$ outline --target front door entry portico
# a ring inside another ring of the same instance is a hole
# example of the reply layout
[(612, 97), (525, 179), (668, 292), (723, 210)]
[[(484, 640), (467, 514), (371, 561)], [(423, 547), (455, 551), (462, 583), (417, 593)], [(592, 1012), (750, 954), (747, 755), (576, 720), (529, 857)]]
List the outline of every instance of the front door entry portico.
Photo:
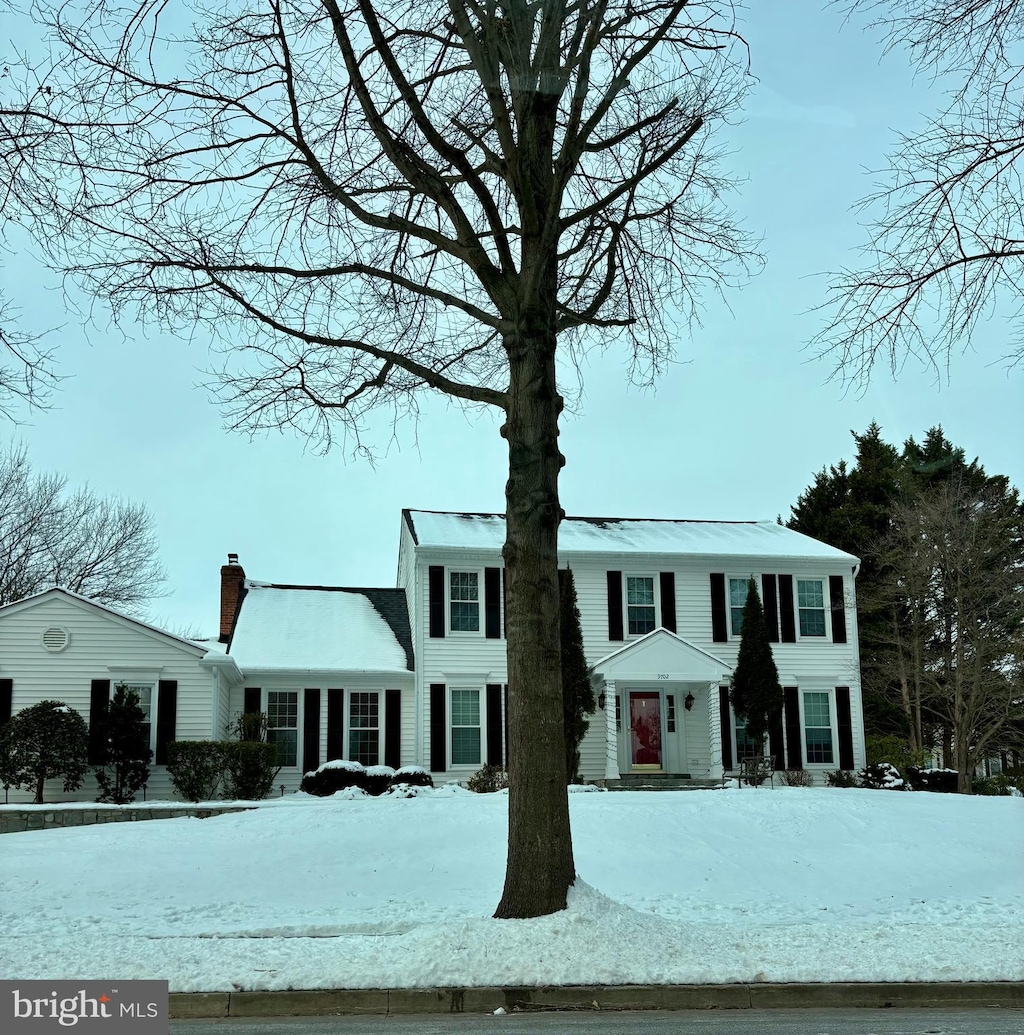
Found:
[(660, 705), (660, 694), (656, 692), (631, 692), (629, 696), (631, 758), (632, 769), (662, 769), (662, 747)]

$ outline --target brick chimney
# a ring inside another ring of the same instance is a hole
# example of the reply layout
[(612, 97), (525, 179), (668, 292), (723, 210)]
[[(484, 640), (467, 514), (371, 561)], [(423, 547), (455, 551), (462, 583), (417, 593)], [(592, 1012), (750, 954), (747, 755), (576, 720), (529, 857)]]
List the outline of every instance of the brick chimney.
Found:
[(221, 583), (220, 604), (220, 630), (219, 641), (225, 644), (229, 641), (240, 602), (245, 573), (235, 553), (229, 553), (227, 564), (220, 568)]

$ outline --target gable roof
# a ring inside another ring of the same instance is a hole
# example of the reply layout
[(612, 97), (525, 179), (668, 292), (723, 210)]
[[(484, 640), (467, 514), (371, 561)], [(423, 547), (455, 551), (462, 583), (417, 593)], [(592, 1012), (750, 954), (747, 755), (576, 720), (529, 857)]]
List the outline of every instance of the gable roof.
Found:
[(614, 650), (591, 666), (592, 677), (610, 680), (625, 678), (640, 680), (654, 680), (666, 674), (674, 681), (695, 682), (718, 682), (728, 677), (732, 669), (726, 662), (662, 627)]
[(404, 590), (275, 584), (246, 579), (228, 652), (244, 671), (337, 671), (408, 672), (413, 670), (412, 636)]
[[(856, 565), (857, 557), (772, 521), (729, 521), (581, 517), (565, 517), (560, 524), (558, 547), (560, 554), (599, 552), (625, 554), (681, 554), (704, 556), (760, 557), (841, 561)], [(504, 514), (439, 512), (405, 509), (403, 516), (416, 545), (421, 547), (466, 548), (500, 551), (505, 541)]]
[(0, 619), (6, 614), (28, 609), (43, 603), (48, 599), (61, 599), (85, 610), (89, 610), (114, 619), (120, 623), (126, 623), (136, 627), (148, 635), (171, 641), (175, 645), (190, 650), (194, 655), (196, 651), (208, 652), (211, 648), (203, 643), (188, 639), (169, 632), (161, 628), (133, 617), (92, 599), (61, 587), (54, 587), (13, 602), (0, 606)]

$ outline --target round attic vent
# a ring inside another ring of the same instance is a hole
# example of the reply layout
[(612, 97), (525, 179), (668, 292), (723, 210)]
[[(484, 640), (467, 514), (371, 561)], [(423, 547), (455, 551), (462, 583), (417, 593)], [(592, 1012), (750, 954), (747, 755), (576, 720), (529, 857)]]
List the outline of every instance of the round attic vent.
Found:
[(68, 645), (70, 641), (70, 634), (67, 628), (54, 626), (46, 629), (42, 635), (42, 644), (47, 651), (54, 652), (59, 652), (64, 650)]

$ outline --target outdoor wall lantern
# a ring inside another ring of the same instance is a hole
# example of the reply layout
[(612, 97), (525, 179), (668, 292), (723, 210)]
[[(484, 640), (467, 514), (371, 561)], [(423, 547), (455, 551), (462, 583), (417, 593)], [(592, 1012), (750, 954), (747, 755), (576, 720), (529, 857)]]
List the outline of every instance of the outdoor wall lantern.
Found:
[(684, 700), (684, 706), (686, 711), (690, 711), (695, 703), (695, 698), (691, 691)]
[(601, 710), (604, 710), (606, 707), (606, 696), (605, 692), (601, 692), (598, 697), (598, 705)]

